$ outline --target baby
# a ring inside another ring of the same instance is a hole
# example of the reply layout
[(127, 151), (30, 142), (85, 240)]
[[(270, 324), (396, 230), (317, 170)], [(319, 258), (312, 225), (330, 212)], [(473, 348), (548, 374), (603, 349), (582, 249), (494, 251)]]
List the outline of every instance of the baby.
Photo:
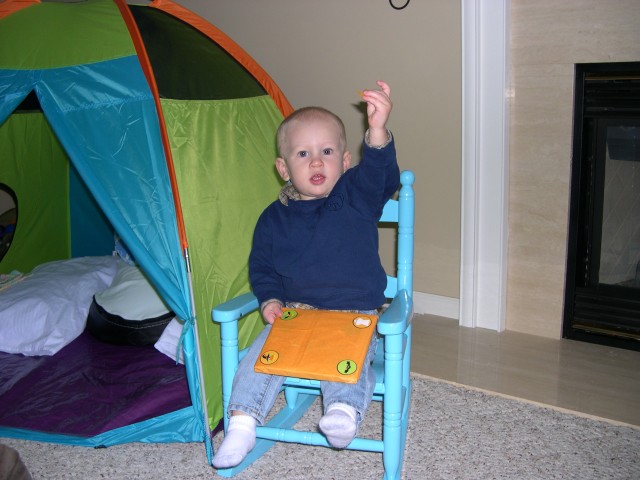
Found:
[[(277, 132), (278, 157), (275, 161), (276, 169), (285, 182), (278, 199), (265, 209), (256, 225), (249, 261), (249, 275), (252, 289), (259, 301), (262, 315), (268, 325), (253, 342), (235, 374), (228, 410), (230, 415), (226, 436), (213, 459), (215, 468), (228, 468), (239, 464), (255, 445), (257, 424), (262, 425), (282, 387), (284, 378), (255, 372), (253, 367), (275, 318), (281, 315), (283, 306), (331, 310), (345, 310), (373, 314), (385, 303), (386, 275), (379, 258), (377, 223), (385, 203), (399, 188), (399, 174), (393, 138), (386, 126), (392, 107), (389, 85), (378, 80), (378, 89), (365, 90), (361, 95), (367, 106), (368, 127), (363, 144), (363, 158), (357, 166), (351, 167), (351, 154), (347, 151), (345, 128), (339, 117), (320, 106), (298, 109), (283, 121)], [(375, 376), (370, 367), (377, 344), (374, 334), (357, 384), (321, 381), (324, 413), (318, 425), (330, 445), (339, 449), (347, 447), (354, 437), (370, 403), (375, 385)]]

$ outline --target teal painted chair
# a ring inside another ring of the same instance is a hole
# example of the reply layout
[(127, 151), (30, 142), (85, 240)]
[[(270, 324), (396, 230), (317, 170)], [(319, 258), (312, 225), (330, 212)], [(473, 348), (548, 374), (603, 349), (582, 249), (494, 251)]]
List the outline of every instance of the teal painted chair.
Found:
[[(376, 376), (376, 385), (372, 400), (382, 402), (383, 418), (382, 439), (355, 438), (346, 449), (376, 452), (381, 452), (384, 468), (384, 479), (400, 479), (405, 446), (412, 383), (410, 377), (413, 260), (414, 214), (414, 196), (413, 189), (414, 175), (410, 170), (401, 173), (401, 187), (398, 200), (389, 200), (384, 209), (380, 222), (386, 224), (390, 222), (397, 223), (397, 276), (388, 278), (385, 294), (391, 302), (378, 321), (379, 344), (373, 366)], [(288, 378), (283, 387), (286, 404), (265, 426), (257, 427), (257, 444), (242, 463), (232, 468), (218, 470), (218, 475), (230, 477), (243, 470), (261, 456), (277, 441), (329, 447), (327, 440), (321, 433), (295, 430), (294, 426), (320, 393), (320, 383), (315, 380)], [(243, 352), (238, 350), (238, 319), (258, 309), (258, 301), (252, 293), (247, 293), (213, 308), (212, 319), (221, 324), (222, 391), (225, 416), (224, 425), (226, 432), (228, 421), (226, 414), (234, 375)]]

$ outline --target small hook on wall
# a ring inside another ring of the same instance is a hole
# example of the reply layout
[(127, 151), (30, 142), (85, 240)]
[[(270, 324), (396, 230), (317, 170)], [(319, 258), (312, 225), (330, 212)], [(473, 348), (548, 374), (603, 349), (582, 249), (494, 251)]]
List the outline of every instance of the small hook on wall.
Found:
[(392, 8), (396, 10), (401, 10), (407, 7), (410, 2), (410, 0), (406, 0), (406, 1), (403, 5), (399, 6), (395, 5), (393, 0), (389, 0), (389, 3)]

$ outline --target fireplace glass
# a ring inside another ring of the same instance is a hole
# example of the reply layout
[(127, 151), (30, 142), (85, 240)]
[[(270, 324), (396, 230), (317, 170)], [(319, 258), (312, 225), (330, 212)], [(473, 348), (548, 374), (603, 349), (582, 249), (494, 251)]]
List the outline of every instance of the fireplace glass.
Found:
[(604, 127), (605, 142), (603, 207), (602, 212), (602, 230), (600, 250), (599, 283), (640, 289), (640, 125), (633, 125), (627, 122), (620, 125), (608, 125)]

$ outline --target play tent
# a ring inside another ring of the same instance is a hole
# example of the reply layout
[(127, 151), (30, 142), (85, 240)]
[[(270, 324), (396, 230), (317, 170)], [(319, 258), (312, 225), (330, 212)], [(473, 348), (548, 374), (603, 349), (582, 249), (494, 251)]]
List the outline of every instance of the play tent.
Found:
[[(262, 209), (275, 198), (279, 184), (273, 169), (276, 125), (292, 110), (286, 99), (265, 71), (225, 34), (198, 16), (169, 0), (127, 6), (125, 0), (90, 0), (67, 3), (32, 0), (0, 0), (0, 180), (17, 194), (18, 216), (12, 245), (0, 263), (0, 272), (25, 271), (50, 260), (111, 253), (115, 231), (122, 239), (163, 299), (183, 322), (182, 343), (192, 407), (154, 436), (143, 431), (146, 425), (132, 425), (125, 436), (111, 436), (109, 442), (134, 441), (175, 441), (176, 423), (194, 421), (192, 440), (205, 440), (210, 455), (210, 433), (222, 416), (217, 328), (210, 320), (211, 307), (248, 289), (246, 265), (254, 223)], [(243, 324), (240, 343), (248, 343), (263, 326), (256, 316)]]

